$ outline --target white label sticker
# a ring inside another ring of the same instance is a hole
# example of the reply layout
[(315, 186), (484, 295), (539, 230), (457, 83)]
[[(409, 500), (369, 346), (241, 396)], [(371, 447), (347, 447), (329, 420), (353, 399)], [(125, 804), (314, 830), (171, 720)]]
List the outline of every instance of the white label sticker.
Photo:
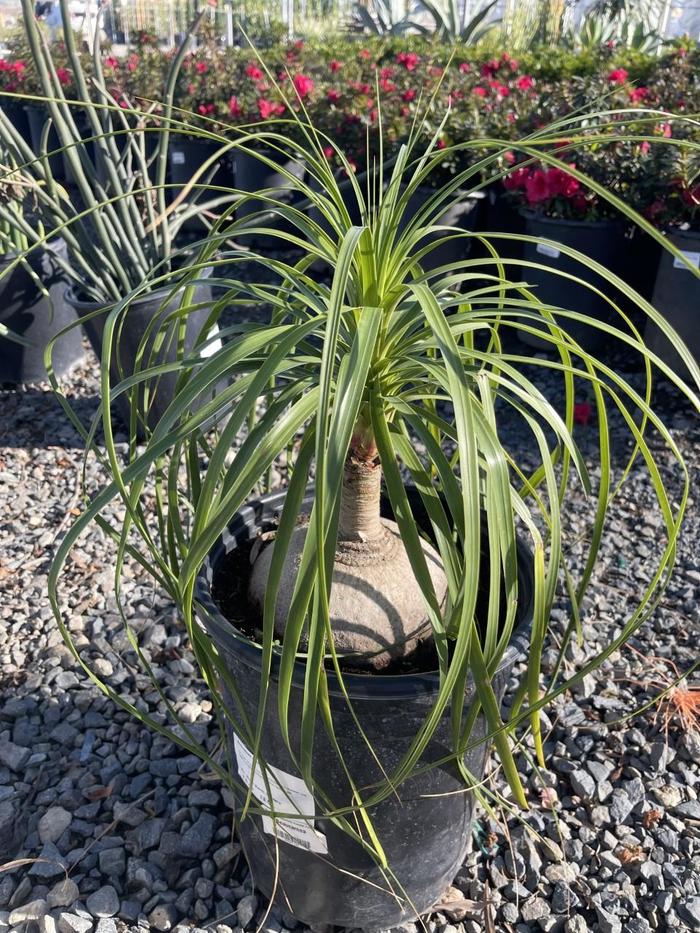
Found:
[(213, 328), (210, 331), (208, 337), (208, 342), (201, 350), (200, 357), (204, 359), (214, 355), (216, 353), (222, 348), (222, 342), (220, 338), (214, 339), (219, 330), (218, 324), (215, 324)]
[[(688, 251), (681, 251), (686, 260), (697, 268), (700, 268), (700, 252)], [(674, 257), (673, 267), (679, 269), (689, 271), (687, 265), (681, 261), (678, 257)]]
[(538, 243), (536, 247), (536, 251), (541, 254), (547, 256), (551, 258), (558, 258), (560, 255), (560, 250), (555, 247), (545, 243)]
[(179, 165), (185, 164), (185, 152), (177, 150), (172, 150), (171, 153), (172, 164)]
[(277, 818), (274, 822), (271, 817), (262, 816), (263, 829), (268, 833), (289, 844), (320, 854), (327, 854), (328, 850), (326, 836), (314, 828), (315, 803), (312, 794), (303, 779), (269, 765), (266, 770), (270, 794), (258, 762), (252, 775), (253, 758), (252, 751), (234, 734), (234, 747), (239, 775), (246, 786), (250, 787), (254, 795), (264, 807), (284, 813), (296, 812), (312, 819), (288, 818)]

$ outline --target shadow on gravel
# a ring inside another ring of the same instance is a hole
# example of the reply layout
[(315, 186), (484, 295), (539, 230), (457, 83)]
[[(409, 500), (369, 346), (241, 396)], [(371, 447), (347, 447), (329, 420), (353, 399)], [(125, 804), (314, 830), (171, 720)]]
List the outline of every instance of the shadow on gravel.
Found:
[[(83, 449), (84, 445), (82, 438), (70, 422), (50, 389), (36, 386), (9, 390), (0, 387), (0, 446), (5, 448), (58, 447)], [(84, 424), (88, 426), (99, 408), (100, 398), (95, 393), (78, 396), (68, 396), (71, 406)]]

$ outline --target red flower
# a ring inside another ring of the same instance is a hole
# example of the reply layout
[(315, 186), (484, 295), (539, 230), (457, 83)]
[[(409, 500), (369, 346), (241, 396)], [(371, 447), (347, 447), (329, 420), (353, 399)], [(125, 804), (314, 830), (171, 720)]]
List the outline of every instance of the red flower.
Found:
[(260, 80), (264, 77), (262, 70), (258, 68), (258, 67), (251, 63), (246, 67), (245, 72), (247, 76), (254, 80)]
[(334, 150), (332, 146), (327, 146), (323, 148), (323, 153), (326, 159), (330, 159), (333, 158), (334, 152)]
[(387, 78), (382, 78), (380, 81), (380, 88), (386, 92), (390, 92), (396, 90), (396, 84)]
[(579, 192), (571, 199), (571, 203), (574, 209), (578, 214), (583, 215), (587, 212), (589, 206), (589, 202), (585, 195), (581, 192)]
[(647, 141), (643, 141), (640, 145), (640, 153), (645, 155), (649, 152), (650, 148), (650, 143)]
[(196, 89), (196, 87), (193, 83), (189, 83), (187, 87), (187, 90), (188, 94), (194, 94)]
[(332, 103), (337, 103), (341, 97), (341, 93), (337, 90), (333, 89), (329, 89), (327, 93), (327, 99)]
[(524, 188), (530, 175), (530, 170), (524, 166), (520, 168), (516, 169), (503, 179), (503, 183), (505, 190), (515, 190)]
[(415, 99), (416, 95), (416, 91), (413, 89), (408, 89), (403, 92), (401, 96), (403, 101), (409, 102)]
[(575, 403), (573, 414), (575, 423), (587, 426), (592, 415), (592, 408), (589, 402), (582, 402), (580, 403)]
[(302, 74), (299, 74), (294, 77), (293, 82), (296, 91), (298, 95), (302, 99), (314, 91), (314, 81), (309, 77)]
[(419, 57), (416, 53), (404, 52), (400, 52), (396, 58), (397, 63), (404, 66), (409, 71), (415, 70), (420, 61)]
[(517, 87), (521, 90), (527, 90), (531, 88), (534, 83), (533, 78), (529, 75), (523, 75), (516, 81)]
[(342, 65), (340, 61), (334, 59), (330, 61), (329, 65), (331, 72), (336, 73), (341, 69)]
[(623, 84), (627, 79), (629, 74), (628, 71), (623, 68), (617, 68), (610, 72), (608, 76), (608, 81), (614, 84)]
[(493, 75), (497, 72), (500, 67), (500, 61), (496, 59), (492, 59), (492, 60), (483, 64), (480, 70), (481, 75), (484, 77), (489, 77)]
[(230, 97), (229, 104), (229, 115), (233, 118), (240, 117), (242, 113), (237, 97), (234, 95)]
[(659, 124), (656, 131), (665, 138), (671, 138), (672, 134), (672, 128), (670, 123), (665, 123)]
[(571, 198), (580, 190), (580, 184), (578, 180), (566, 172), (558, 168), (554, 167), (547, 170), (545, 174), (549, 190), (550, 197), (562, 196), (566, 198)]
[(127, 67), (129, 71), (133, 72), (137, 69), (139, 62), (139, 56), (132, 52), (127, 61)]
[(487, 90), (480, 86), (478, 86), (473, 89), (473, 93), (478, 96), (484, 98), (487, 94)]
[(438, 77), (442, 76), (444, 73), (444, 69), (439, 66), (432, 66), (430, 69), (431, 76)]
[(208, 66), (206, 62), (199, 61), (195, 65), (195, 69), (198, 73), (202, 74), (208, 72)]
[(264, 120), (283, 113), (285, 108), (282, 104), (272, 102), (264, 98), (260, 98), (257, 102), (258, 109), (260, 116)]
[(437, 149), (441, 150), (445, 148), (446, 144), (445, 142), (442, 138), (437, 141)]
[(213, 104), (203, 105), (205, 104), (200, 104), (197, 109), (201, 115), (207, 115), (213, 113), (215, 109), (215, 105)]
[(648, 88), (644, 87), (640, 87), (632, 90), (629, 95), (631, 101), (634, 103), (641, 101), (647, 98), (649, 94)]
[(391, 77), (394, 75), (394, 71), (393, 67), (383, 67), (380, 72), (380, 79), (386, 79)]
[(358, 57), (365, 59), (367, 59), (371, 58), (371, 52), (367, 49), (361, 49), (358, 54)]
[(466, 73), (470, 71), (471, 71), (471, 67), (470, 63), (466, 62), (462, 62), (459, 67), (459, 71), (462, 73)]
[(119, 61), (116, 57), (112, 56), (107, 56), (104, 61), (104, 67), (110, 69), (116, 69), (119, 65)]
[(65, 86), (71, 83), (71, 75), (69, 71), (64, 68), (56, 68), (56, 74), (58, 79), (61, 85)]
[(550, 188), (546, 174), (543, 170), (536, 170), (526, 179), (525, 188), (525, 193), (528, 204), (532, 205), (540, 203), (547, 200), (550, 196)]

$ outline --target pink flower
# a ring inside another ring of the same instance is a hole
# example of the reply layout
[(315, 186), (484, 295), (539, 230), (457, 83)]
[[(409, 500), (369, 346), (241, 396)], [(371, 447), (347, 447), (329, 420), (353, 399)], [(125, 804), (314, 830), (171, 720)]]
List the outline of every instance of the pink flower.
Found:
[(525, 188), (528, 179), (530, 175), (530, 170), (524, 166), (520, 168), (516, 169), (503, 179), (503, 185), (506, 190), (515, 190)]
[(658, 128), (658, 132), (665, 138), (671, 138), (672, 134), (672, 129), (671, 124), (666, 122), (659, 125)]
[(561, 169), (555, 167), (547, 170), (545, 174), (547, 184), (549, 188), (549, 197), (555, 197), (562, 196), (566, 198), (571, 198), (580, 190), (580, 184), (578, 180)]
[(396, 84), (388, 78), (382, 78), (380, 81), (380, 89), (386, 92), (390, 92), (396, 90)]
[(640, 153), (645, 155), (649, 152), (650, 148), (650, 143), (647, 141), (643, 141), (640, 145)]
[(421, 60), (416, 53), (404, 52), (400, 52), (396, 58), (397, 63), (402, 65), (409, 71), (414, 71)]
[(302, 74), (299, 74), (294, 77), (293, 82), (296, 91), (300, 98), (302, 99), (314, 91), (314, 81), (309, 77)]
[(641, 101), (647, 98), (649, 94), (648, 88), (644, 87), (640, 87), (632, 90), (629, 95), (631, 101), (634, 103)]
[(629, 74), (628, 71), (623, 68), (617, 68), (610, 72), (608, 76), (608, 82), (615, 84), (623, 84), (627, 79)]
[(478, 86), (473, 89), (473, 94), (483, 98), (487, 96), (487, 90), (480, 86)]
[(234, 95), (230, 97), (229, 104), (229, 113), (230, 117), (235, 118), (240, 117), (242, 113), (237, 97)]
[(582, 402), (580, 403), (575, 403), (573, 414), (575, 423), (587, 426), (592, 415), (592, 408), (589, 402)]
[(531, 88), (534, 83), (533, 78), (529, 75), (523, 75), (516, 81), (517, 87), (521, 90), (527, 90)]
[(285, 108), (282, 104), (272, 102), (264, 98), (260, 98), (257, 102), (258, 109), (260, 116), (264, 120), (283, 113)]
[(329, 66), (331, 72), (336, 73), (341, 69), (342, 65), (340, 61), (334, 59), (330, 61)]
[(536, 170), (526, 179), (525, 190), (526, 198), (529, 205), (535, 205), (547, 200), (550, 196), (550, 188), (546, 174), (543, 170)]
[(371, 52), (367, 49), (361, 49), (358, 54), (358, 58), (359, 57), (363, 59), (367, 59), (371, 58)]
[(71, 74), (67, 69), (63, 68), (56, 68), (56, 74), (58, 79), (61, 85), (65, 86), (71, 83)]
[(327, 99), (332, 103), (336, 103), (341, 99), (341, 94), (338, 90), (334, 89), (329, 89), (327, 93)]
[(459, 71), (462, 73), (466, 73), (470, 71), (471, 71), (471, 67), (470, 63), (466, 62), (462, 62), (459, 67)]
[(497, 72), (500, 67), (501, 62), (497, 59), (492, 59), (481, 66), (480, 72), (483, 77), (489, 77), (493, 75)]
[(442, 138), (437, 141), (437, 149), (441, 150), (445, 148), (446, 144), (445, 142)]
[(195, 69), (198, 73), (202, 74), (208, 72), (208, 66), (206, 62), (200, 62), (195, 63)]
[(415, 99), (416, 95), (416, 91), (413, 89), (408, 89), (403, 92), (401, 96), (403, 101), (409, 102)]
[(116, 57), (112, 56), (107, 56), (104, 61), (104, 67), (113, 70), (119, 67), (119, 61)]
[(332, 146), (326, 146), (323, 150), (324, 157), (329, 160), (333, 158), (334, 154), (334, 150)]
[(252, 63), (247, 66), (246, 65), (245, 74), (252, 79), (257, 81), (262, 79), (264, 75), (261, 69), (260, 69)]

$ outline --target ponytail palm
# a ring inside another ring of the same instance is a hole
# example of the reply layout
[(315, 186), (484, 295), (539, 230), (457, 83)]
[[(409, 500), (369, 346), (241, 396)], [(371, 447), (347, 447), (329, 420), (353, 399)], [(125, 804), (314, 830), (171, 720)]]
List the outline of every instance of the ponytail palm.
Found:
[[(293, 228), (279, 235), (262, 213), (256, 228), (297, 252), (267, 256), (232, 247), (240, 222), (222, 218), (186, 274), (193, 282), (207, 264), (226, 263), (225, 294), (211, 311), (263, 305), (271, 310), (268, 322), (222, 324), (223, 344), (211, 355), (179, 356), (180, 390), (142, 448), (133, 443), (124, 461), (115, 444), (110, 417), (104, 417), (105, 460), (112, 481), (92, 497), (59, 548), (50, 576), (51, 603), (64, 633), (59, 586), (61, 571), (72, 547), (95, 521), (117, 546), (116, 593), (126, 558), (137, 561), (175, 601), (222, 720), (228, 716), (220, 688), (225, 685), (239, 706), (236, 726), (257, 757), (274, 656), (278, 662), (278, 713), (281, 730), (308, 786), (318, 789), (312, 750), (318, 728), (336, 740), (326, 686), (330, 670), (343, 683), (344, 660), (331, 611), (333, 569), (344, 528), (378, 508), (378, 488), (351, 501), (342, 493), (358, 463), (382, 474), (382, 488), (396, 521), (434, 648), (441, 688), (405, 754), (380, 787), (356, 788), (353, 804), (340, 808), (320, 799), (324, 814), (362, 842), (381, 864), (384, 856), (365, 809), (395, 792), (419, 765), (442, 717), (452, 717), (452, 758), (458, 763), (473, 744), (472, 727), (481, 710), (515, 800), (527, 804), (510, 745), (520, 725), (531, 727), (538, 758), (544, 758), (537, 711), (612, 654), (652, 614), (669, 580), (689, 493), (687, 472), (673, 437), (650, 404), (652, 373), (661, 372), (698, 408), (698, 395), (648, 349), (620, 304), (634, 305), (674, 340), (697, 385), (699, 367), (658, 313), (625, 282), (596, 264), (617, 322), (603, 325), (581, 309), (545, 306), (527, 285), (530, 263), (509, 261), (509, 278), (498, 250), (511, 235), (463, 233), (435, 222), (459, 191), (476, 191), (507, 148), (568, 170), (568, 164), (550, 150), (615, 140), (615, 114), (598, 114), (582, 134), (575, 118), (508, 147), (499, 140), (473, 140), (454, 148), (488, 153), (409, 213), (408, 205), (445, 159), (445, 150), (418, 151), (418, 127), (391, 167), (381, 164), (362, 182), (348, 170), (351, 195), (362, 221), (355, 225), (323, 151), (329, 143), (300, 118), (307, 181), (288, 178), (324, 219), (319, 224), (297, 208), (268, 197), (266, 207)], [(196, 622), (195, 582), (207, 556), (237, 511), (259, 490), (284, 453), (289, 484), (265, 581), (259, 628), (262, 665), (257, 723), (249, 721), (223, 661)], [(582, 640), (581, 612), (614, 498), (634, 467), (646, 469), (665, 530), (662, 554), (615, 637), (572, 678), (543, 680), (540, 662), (558, 586), (570, 598), (571, 622), (562, 638), (562, 655), (572, 636)], [(504, 723), (491, 683), (514, 630), (518, 600), (518, 537), (529, 540), (533, 561), (534, 613), (528, 662), (510, 719)], [(569, 321), (600, 328), (641, 360), (645, 383), (641, 390), (567, 335)], [(578, 579), (568, 568), (564, 515), (573, 488), (582, 488), (592, 501), (587, 560)], [(579, 447), (573, 409), (583, 386), (591, 400), (599, 431), (595, 476)], [(425, 533), (410, 509), (405, 484), (414, 484), (429, 520), (430, 539), (446, 579), (440, 595), (426, 558)], [(307, 488), (313, 483), (313, 505), (288, 594), (281, 587)], [(531, 439), (526, 463), (515, 458), (502, 431), (504, 415), (519, 420)], [(293, 667), (301, 652), (307, 665), (301, 722), (289, 722)], [(103, 366), (103, 398), (109, 401), (164, 371), (145, 360), (145, 370), (116, 387)], [(610, 423), (613, 418), (627, 426), (633, 450), (623, 468), (613, 468)], [(452, 237), (465, 242), (462, 261), (424, 271), (424, 261)], [(200, 755), (231, 785), (237, 778), (208, 754), (181, 723), (175, 739)], [(523, 352), (511, 339), (517, 329), (544, 338), (551, 352), (538, 358)], [(110, 696), (161, 732), (169, 731), (108, 686), (81, 660), (91, 677)], [(283, 166), (290, 150), (283, 122), (264, 135)], [(558, 405), (538, 388), (538, 370), (554, 373), (561, 379)], [(664, 444), (677, 468), (673, 479), (658, 467), (649, 436)], [(656, 237), (651, 227), (611, 194), (588, 179), (589, 186)], [(117, 333), (126, 298), (113, 309), (104, 333), (107, 346)], [(486, 579), (489, 597), (487, 611), (477, 609), (479, 582)], [(477, 705), (465, 708), (465, 686), (470, 676), (476, 688)], [(486, 258), (469, 256), (469, 241), (479, 240)], [(186, 292), (169, 325), (189, 312)], [(284, 632), (276, 628), (276, 605), (284, 603)], [(590, 266), (586, 257), (558, 243), (557, 249)], [(232, 381), (211, 400), (211, 389), (225, 376)], [(122, 521), (112, 518), (115, 502), (124, 508)]]

